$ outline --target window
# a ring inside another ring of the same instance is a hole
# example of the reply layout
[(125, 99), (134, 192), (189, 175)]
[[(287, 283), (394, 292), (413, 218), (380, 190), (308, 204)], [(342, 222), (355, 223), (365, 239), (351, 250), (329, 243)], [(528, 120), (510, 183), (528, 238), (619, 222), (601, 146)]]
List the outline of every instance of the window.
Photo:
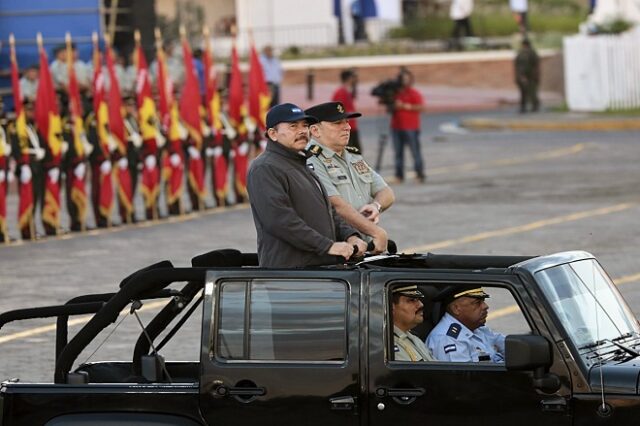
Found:
[(219, 359), (228, 360), (297, 361), (343, 361), (346, 357), (346, 325), (347, 287), (345, 283), (325, 281), (291, 281), (255, 280), (250, 282), (226, 282), (221, 284), (219, 294), (219, 311), (217, 317), (217, 331), (215, 339), (216, 355)]
[[(452, 295), (469, 289), (478, 288), (480, 285), (436, 284), (418, 284), (417, 288), (424, 297), (418, 302), (409, 296), (398, 300), (394, 305), (394, 298), (389, 295), (391, 317), (388, 323), (396, 326), (395, 332), (390, 332), (392, 344), (389, 349), (392, 360), (404, 360), (416, 358), (407, 356), (406, 352), (422, 352), (419, 342), (425, 342), (430, 354), (438, 361), (451, 362), (479, 362), (488, 361), (494, 363), (504, 363), (504, 336), (511, 334), (531, 334), (531, 329), (512, 293), (506, 288), (486, 285), (482, 285), (482, 291), (489, 296), (485, 299), (469, 297), (460, 298), (457, 304), (457, 317), (447, 312), (447, 305), (452, 299)], [(409, 350), (405, 348), (410, 343), (402, 332), (408, 329), (417, 337)], [(404, 284), (396, 284), (389, 289), (400, 288)], [(421, 316), (419, 311), (421, 306), (423, 310)], [(487, 311), (484, 304), (489, 307)]]

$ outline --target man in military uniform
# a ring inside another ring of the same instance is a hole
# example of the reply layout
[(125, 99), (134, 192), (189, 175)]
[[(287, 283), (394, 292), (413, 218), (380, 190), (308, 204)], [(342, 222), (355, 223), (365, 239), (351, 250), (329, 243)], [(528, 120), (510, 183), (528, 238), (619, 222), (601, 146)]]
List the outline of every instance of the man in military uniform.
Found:
[(397, 361), (435, 361), (429, 350), (419, 338), (409, 331), (423, 322), (423, 305), (421, 301), (424, 297), (415, 284), (401, 285), (393, 289), (391, 293), (392, 299), (392, 313), (394, 328), (394, 334), (393, 359)]
[(505, 336), (495, 332), (485, 325), (488, 312), (488, 306), (484, 300), (490, 296), (480, 287), (471, 288), (462, 286), (453, 286), (446, 289), (433, 300), (440, 300), (446, 307), (446, 313), (429, 335), (426, 341), (427, 345), (437, 359), (441, 361), (462, 362), (488, 362), (499, 363), (504, 362), (504, 346)]
[(523, 39), (521, 50), (519, 50), (514, 62), (515, 68), (516, 83), (520, 92), (520, 112), (524, 114), (527, 110), (527, 105), (531, 104), (532, 111), (539, 111), (538, 87), (540, 76), (540, 69), (539, 58), (528, 39)]
[(362, 116), (357, 112), (346, 112), (342, 102), (327, 102), (308, 109), (304, 112), (317, 118), (319, 122), (310, 126), (311, 135), (313, 139), (307, 148), (316, 155), (308, 159), (308, 164), (316, 173), (326, 190), (332, 204), (338, 213), (351, 225), (363, 234), (368, 235), (375, 245), (374, 253), (380, 253), (387, 249), (387, 232), (378, 225), (381, 212), (389, 208), (394, 201), (394, 193), (379, 174), (374, 171), (365, 161), (356, 148), (347, 146), (351, 127), (348, 120)]
[[(125, 92), (123, 99), (125, 110), (124, 122), (127, 136), (127, 153), (128, 165), (131, 178), (132, 188), (132, 198), (134, 201), (138, 184), (139, 166), (141, 166), (141, 151), (143, 142), (138, 123), (138, 114), (135, 96), (130, 92)], [(134, 222), (137, 220), (134, 212), (133, 218)], [(134, 209), (135, 212), (135, 204)]]

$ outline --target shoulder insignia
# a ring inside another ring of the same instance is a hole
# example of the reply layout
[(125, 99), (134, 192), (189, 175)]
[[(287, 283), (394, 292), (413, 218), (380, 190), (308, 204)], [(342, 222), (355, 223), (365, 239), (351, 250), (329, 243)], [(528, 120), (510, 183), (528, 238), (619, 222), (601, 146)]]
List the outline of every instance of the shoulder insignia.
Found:
[(456, 351), (457, 349), (455, 344), (447, 344), (449, 345), (445, 345), (443, 349), (446, 355), (447, 352), (448, 353)]
[(397, 346), (399, 345), (394, 344), (394, 352), (399, 352), (400, 350), (401, 349)]
[(449, 327), (447, 331), (446, 335), (455, 338), (457, 338), (461, 330), (461, 328), (460, 324), (454, 323), (452, 323)]
[(351, 153), (354, 154), (361, 154), (360, 150), (356, 147), (350, 146), (346, 146), (345, 149)]
[(312, 154), (316, 156), (320, 155), (322, 153), (322, 149), (319, 145), (313, 144), (309, 149), (308, 151)]

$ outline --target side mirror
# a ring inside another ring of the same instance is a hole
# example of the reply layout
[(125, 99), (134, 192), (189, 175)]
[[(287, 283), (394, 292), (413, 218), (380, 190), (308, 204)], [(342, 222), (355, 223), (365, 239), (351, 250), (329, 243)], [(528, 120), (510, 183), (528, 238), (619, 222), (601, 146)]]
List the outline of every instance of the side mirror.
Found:
[(549, 341), (544, 337), (536, 335), (508, 335), (505, 340), (505, 365), (508, 370), (518, 371), (529, 370), (534, 370), (541, 367), (547, 367), (551, 365), (552, 361), (552, 355)]
[(552, 352), (550, 342), (544, 337), (536, 335), (508, 335), (505, 340), (505, 365), (508, 371), (533, 371), (533, 378), (532, 383), (534, 387), (546, 393), (552, 393), (557, 391), (561, 385), (559, 377), (557, 375), (547, 372), (548, 367), (552, 365)]

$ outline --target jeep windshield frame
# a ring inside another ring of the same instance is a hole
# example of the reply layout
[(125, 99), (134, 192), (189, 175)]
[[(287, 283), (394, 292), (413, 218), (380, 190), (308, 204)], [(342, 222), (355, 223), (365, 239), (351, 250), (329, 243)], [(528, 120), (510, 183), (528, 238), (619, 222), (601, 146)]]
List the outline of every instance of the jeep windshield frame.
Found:
[(595, 363), (630, 356), (635, 351), (628, 347), (640, 338), (640, 325), (613, 282), (593, 256), (584, 252), (568, 252), (527, 262), (523, 265), (533, 276), (564, 333), (573, 344), (586, 366), (590, 366)]

